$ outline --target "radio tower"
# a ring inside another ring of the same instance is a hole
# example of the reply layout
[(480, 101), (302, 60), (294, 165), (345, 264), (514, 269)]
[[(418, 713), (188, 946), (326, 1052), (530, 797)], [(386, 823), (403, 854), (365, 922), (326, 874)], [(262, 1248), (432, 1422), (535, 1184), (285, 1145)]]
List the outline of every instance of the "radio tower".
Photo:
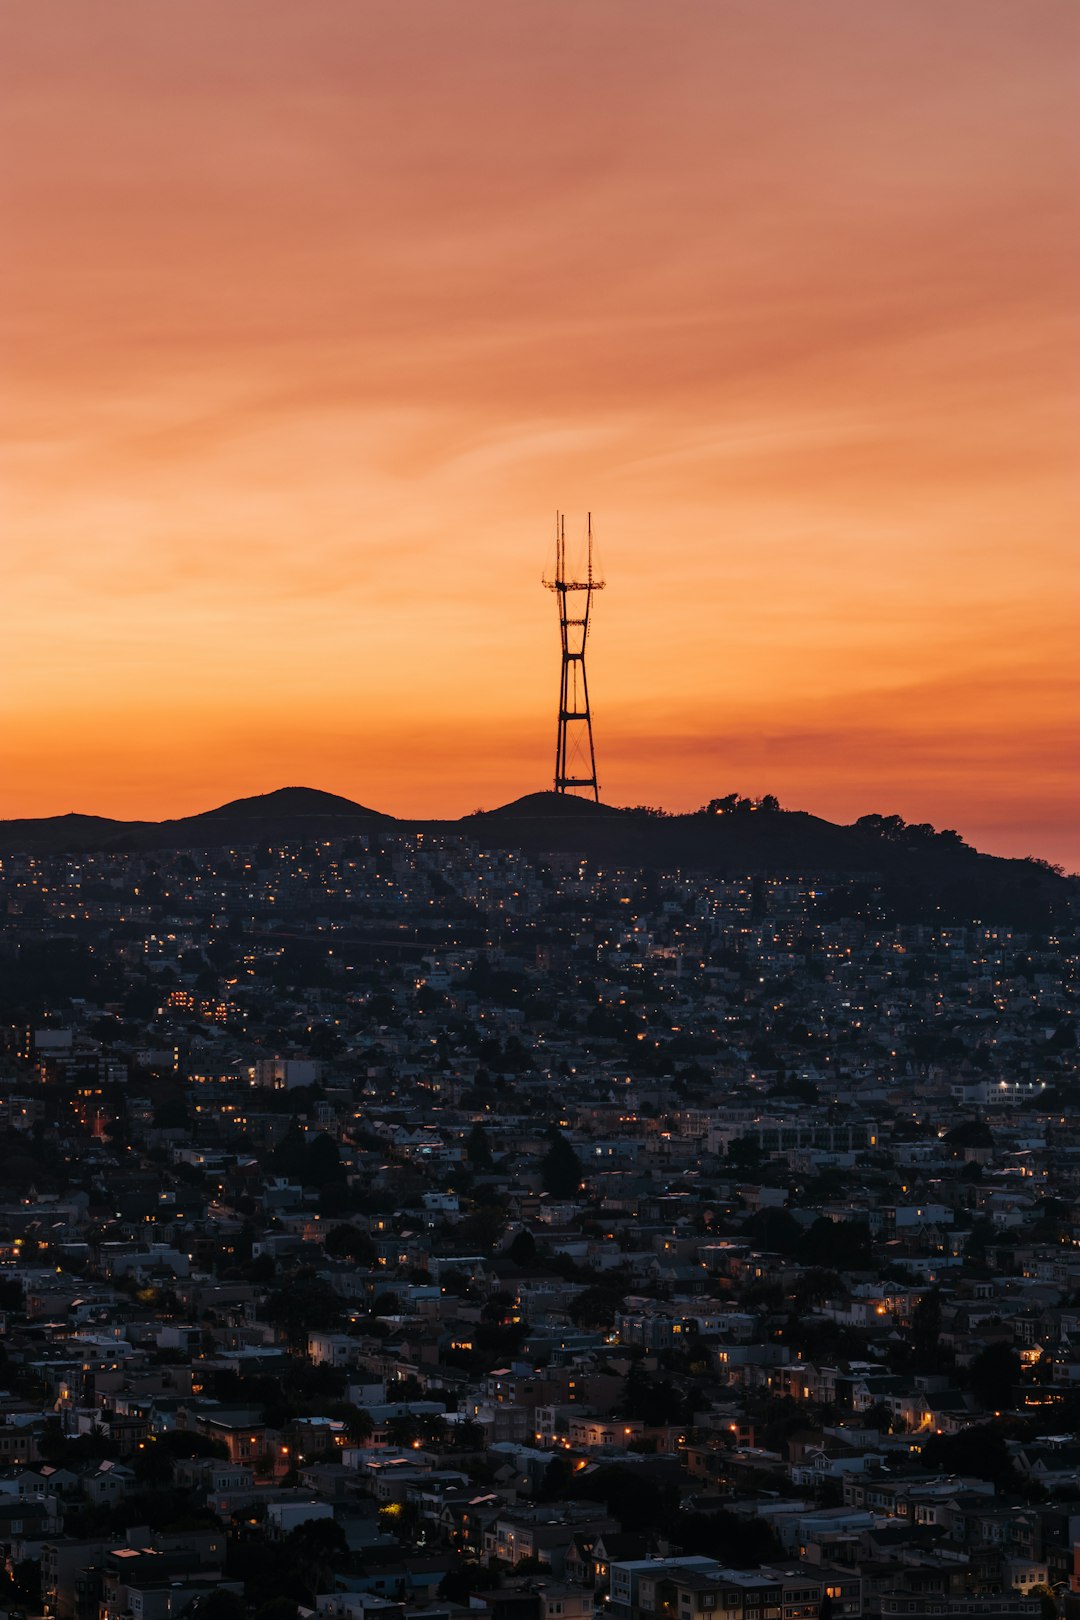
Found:
[(554, 579), (543, 578), (545, 587), (555, 593), (560, 622), (562, 657), (554, 791), (561, 794), (583, 790), (590, 791), (595, 801), (599, 799), (585, 661), (585, 654), (593, 592), (604, 589), (604, 582), (593, 578), (593, 549), (590, 512), (588, 516), (586, 578), (582, 580), (567, 579), (566, 561), (565, 516), (559, 512), (556, 516), (556, 559)]

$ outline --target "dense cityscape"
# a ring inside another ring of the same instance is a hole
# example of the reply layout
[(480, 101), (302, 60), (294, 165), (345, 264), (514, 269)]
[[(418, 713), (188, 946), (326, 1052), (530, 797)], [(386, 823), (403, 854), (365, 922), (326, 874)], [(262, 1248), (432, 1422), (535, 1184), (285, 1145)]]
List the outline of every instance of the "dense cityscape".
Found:
[(1080, 1613), (1080, 1099), (1076, 1011), (1080, 913), (1059, 908), (1051, 932), (1000, 919), (896, 921), (866, 883), (854, 904), (848, 877), (621, 868), (569, 853), (487, 848), (475, 838), (382, 828), (376, 833), (198, 849), (3, 855), (0, 865), (1, 1497), (7, 1614), (69, 1620), (442, 1620), (471, 1613), (512, 1620), (823, 1620), (934, 1615), (1003, 1620)]
[(544, 0), (110, 0), (0, 4), (0, 264), (5, 614), (0, 793), (0, 1620), (1080, 1620), (1080, 856), (1076, 380), (1080, 374), (1078, 0)]

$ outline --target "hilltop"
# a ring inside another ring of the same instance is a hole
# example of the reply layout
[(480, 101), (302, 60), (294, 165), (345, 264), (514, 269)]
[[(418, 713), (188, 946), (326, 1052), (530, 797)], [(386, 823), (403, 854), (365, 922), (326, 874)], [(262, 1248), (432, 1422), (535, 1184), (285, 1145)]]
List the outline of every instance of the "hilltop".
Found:
[(537, 793), (458, 823), (431, 823), (432, 830), (464, 832), (491, 847), (577, 855), (618, 866), (705, 872), (720, 876), (843, 874), (848, 880), (852, 899), (865, 911), (865, 890), (878, 889), (883, 914), (894, 918), (991, 919), (1036, 925), (1077, 895), (1079, 886), (1042, 861), (996, 857), (977, 851), (952, 830), (939, 832), (928, 824), (909, 825), (897, 816), (866, 815), (851, 825), (837, 824), (802, 811), (781, 810), (772, 799), (755, 806), (732, 795), (709, 810), (670, 815), (646, 808), (620, 810), (552, 793)]
[(149, 849), (216, 848), (255, 842), (273, 842), (315, 837), (343, 837), (359, 832), (370, 833), (374, 826), (393, 819), (342, 796), (320, 790), (294, 786), (239, 799), (191, 816), (160, 821), (125, 821), (73, 814), (50, 818), (0, 821), (0, 854), (17, 852), (37, 853), (108, 851), (122, 852)]

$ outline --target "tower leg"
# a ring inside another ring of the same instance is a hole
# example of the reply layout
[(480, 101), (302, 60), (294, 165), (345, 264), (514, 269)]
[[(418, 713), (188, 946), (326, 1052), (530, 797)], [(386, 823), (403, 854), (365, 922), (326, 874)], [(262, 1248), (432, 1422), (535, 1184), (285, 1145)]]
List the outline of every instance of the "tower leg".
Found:
[[(593, 592), (604, 588), (604, 582), (594, 580), (591, 521), (589, 515), (587, 579), (583, 582), (566, 578), (565, 519), (559, 513), (556, 525), (556, 566), (554, 579), (543, 581), (555, 594), (559, 612), (561, 647), (561, 667), (554, 789), (555, 793), (590, 792), (597, 803), (599, 796), (585, 657)], [(581, 757), (576, 773), (572, 760)], [(572, 604), (581, 616), (572, 616)]]

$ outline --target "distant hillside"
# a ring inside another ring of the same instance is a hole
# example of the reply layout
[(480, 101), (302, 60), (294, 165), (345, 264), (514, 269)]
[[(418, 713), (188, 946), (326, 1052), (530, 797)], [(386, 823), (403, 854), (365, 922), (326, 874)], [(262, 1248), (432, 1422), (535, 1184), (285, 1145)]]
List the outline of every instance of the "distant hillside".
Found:
[(747, 803), (735, 813), (669, 815), (641, 809), (617, 810), (568, 796), (539, 793), (457, 823), (429, 824), (432, 830), (463, 833), (491, 847), (580, 855), (599, 863), (628, 868), (695, 871), (717, 875), (839, 875), (846, 880), (850, 904), (864, 914), (871, 912), (869, 889), (877, 889), (884, 918), (922, 920), (994, 920), (1035, 927), (1048, 925), (1058, 908), (1076, 900), (1080, 886), (1037, 861), (1005, 859), (981, 854), (950, 832), (938, 833), (930, 826), (906, 826), (898, 817), (868, 816), (847, 827), (798, 811), (751, 809)]
[(16, 853), (40, 854), (105, 850), (112, 847), (117, 839), (133, 836), (141, 829), (158, 825), (154, 823), (128, 822), (74, 812), (50, 818), (25, 818), (0, 821), (0, 855)]
[(198, 815), (160, 822), (125, 822), (73, 814), (54, 818), (0, 822), (0, 854), (226, 848), (232, 846), (415, 831), (464, 837), (486, 847), (520, 849), (534, 855), (563, 853), (619, 868), (694, 871), (716, 875), (839, 876), (845, 888), (833, 900), (839, 912), (895, 920), (1010, 922), (1019, 927), (1047, 927), (1064, 906), (1076, 903), (1080, 886), (1037, 861), (1003, 859), (978, 853), (953, 833), (904, 824), (898, 817), (866, 816), (852, 826), (838, 825), (803, 812), (751, 807), (746, 800), (712, 813), (669, 815), (643, 809), (621, 809), (551, 792), (532, 793), (496, 809), (452, 821), (403, 822), (342, 797), (300, 786), (231, 802)]
[(462, 824), (488, 827), (497, 821), (528, 822), (544, 822), (556, 819), (563, 822), (588, 824), (597, 819), (625, 817), (629, 812), (590, 800), (548, 790), (528, 794), (492, 811), (478, 811), (464, 818)]
[(137, 847), (180, 848), (208, 848), (259, 841), (272, 842), (311, 838), (343, 837), (360, 832), (370, 833), (375, 826), (391, 818), (339, 795), (303, 787), (287, 787), (261, 795), (235, 800), (215, 809), (186, 818), (156, 824), (155, 831), (142, 833)]
[(285, 787), (260, 795), (237, 799), (187, 819), (202, 823), (212, 820), (262, 820), (283, 816), (349, 816), (360, 813), (366, 816), (375, 816), (379, 813), (337, 794), (304, 787)]
[(125, 822), (89, 816), (72, 815), (36, 820), (0, 821), (0, 853), (19, 851), (29, 853), (108, 851), (133, 851), (147, 849), (212, 848), (319, 837), (342, 837), (361, 832), (368, 833), (391, 818), (339, 795), (302, 787), (287, 787), (262, 795), (235, 800), (214, 809), (188, 817), (155, 822)]

